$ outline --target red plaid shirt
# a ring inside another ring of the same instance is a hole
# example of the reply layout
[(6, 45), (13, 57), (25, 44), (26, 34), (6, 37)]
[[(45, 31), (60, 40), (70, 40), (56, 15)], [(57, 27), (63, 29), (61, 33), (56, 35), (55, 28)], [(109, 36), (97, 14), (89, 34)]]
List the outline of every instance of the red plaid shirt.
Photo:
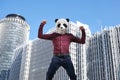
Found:
[(85, 43), (86, 33), (85, 35), (85, 30), (82, 30), (82, 38), (81, 39), (72, 35), (73, 34), (67, 33), (63, 34), (55, 33), (55, 32), (51, 34), (43, 34), (43, 26), (45, 25), (41, 23), (38, 31), (38, 38), (50, 40), (53, 42), (54, 50), (54, 54), (69, 54), (69, 46), (71, 42), (74, 42), (84, 44)]

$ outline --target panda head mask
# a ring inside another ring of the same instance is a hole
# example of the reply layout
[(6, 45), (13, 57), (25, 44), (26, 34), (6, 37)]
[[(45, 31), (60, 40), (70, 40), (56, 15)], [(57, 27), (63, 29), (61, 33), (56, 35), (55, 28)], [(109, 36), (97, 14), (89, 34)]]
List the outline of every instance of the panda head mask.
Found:
[(66, 19), (60, 18), (62, 19), (55, 19), (56, 27), (56, 32), (60, 34), (64, 34), (68, 32), (67, 31), (69, 26), (69, 19), (68, 18)]

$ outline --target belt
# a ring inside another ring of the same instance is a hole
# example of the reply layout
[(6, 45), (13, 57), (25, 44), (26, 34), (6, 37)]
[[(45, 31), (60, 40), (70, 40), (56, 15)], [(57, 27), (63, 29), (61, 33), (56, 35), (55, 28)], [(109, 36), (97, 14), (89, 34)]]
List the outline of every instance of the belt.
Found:
[(53, 55), (60, 58), (64, 58), (69, 57), (69, 54), (55, 54)]

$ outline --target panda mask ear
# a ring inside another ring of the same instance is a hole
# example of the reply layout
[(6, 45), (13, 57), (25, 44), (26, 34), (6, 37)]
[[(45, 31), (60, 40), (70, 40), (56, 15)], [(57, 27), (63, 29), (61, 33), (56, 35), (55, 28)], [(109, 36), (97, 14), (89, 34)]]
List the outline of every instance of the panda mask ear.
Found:
[(68, 23), (70, 21), (67, 17), (66, 20)]
[(59, 19), (55, 19), (55, 24), (58, 20)]

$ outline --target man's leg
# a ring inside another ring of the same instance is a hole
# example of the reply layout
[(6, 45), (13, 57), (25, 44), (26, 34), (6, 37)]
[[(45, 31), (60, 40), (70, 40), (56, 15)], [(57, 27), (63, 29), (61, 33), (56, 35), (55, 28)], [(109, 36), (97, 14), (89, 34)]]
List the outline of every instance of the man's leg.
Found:
[(69, 57), (65, 59), (62, 65), (65, 70), (66, 68), (66, 71), (71, 80), (77, 80), (75, 73), (74, 67), (70, 57)]
[(48, 69), (46, 76), (46, 80), (52, 80), (52, 78), (53, 78), (55, 73), (60, 66), (61, 66), (59, 58), (58, 58), (54, 56), (53, 56), (52, 60)]

